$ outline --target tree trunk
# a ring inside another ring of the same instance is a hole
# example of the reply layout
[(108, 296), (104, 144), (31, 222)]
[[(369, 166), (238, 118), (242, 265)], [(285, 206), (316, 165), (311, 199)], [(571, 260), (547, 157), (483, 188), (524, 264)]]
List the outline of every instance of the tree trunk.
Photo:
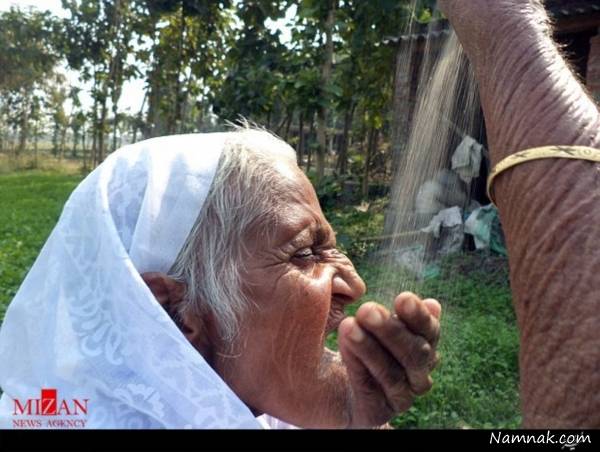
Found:
[(113, 128), (112, 141), (112, 149), (113, 151), (117, 149), (117, 137), (118, 121), (117, 117), (116, 112), (112, 111), (115, 113)]
[(9, 137), (9, 153), (13, 155), (15, 154), (16, 150), (16, 146), (15, 139), (14, 135), (16, 131), (13, 129)]
[(38, 166), (38, 130), (39, 126), (37, 120), (34, 125), (33, 137), (34, 141), (33, 145), (34, 155), (34, 167), (37, 168)]
[(327, 146), (326, 139), (327, 141), (326, 132), (326, 111), (324, 108), (320, 108), (317, 114), (317, 143), (318, 145), (316, 151), (316, 182), (317, 186), (320, 185), (324, 175), (325, 165), (326, 146)]
[(98, 150), (99, 140), (98, 123), (98, 119), (96, 118), (92, 132), (93, 141), (92, 148), (92, 154), (90, 160), (90, 162), (91, 168), (95, 168), (98, 162)]
[(308, 137), (307, 157), (306, 166), (306, 173), (308, 174), (310, 170), (311, 166), (312, 150), (312, 146), (314, 131), (314, 118), (311, 117), (310, 127)]
[(344, 175), (347, 174), (349, 134), (356, 105), (353, 101), (350, 107), (346, 111), (344, 119), (344, 127), (340, 145), (339, 148), (337, 167), (340, 175)]
[(107, 101), (105, 96), (102, 102), (101, 109), (101, 113), (98, 126), (98, 129), (97, 162), (95, 163), (100, 164), (104, 159), (104, 152), (105, 134), (107, 111)]
[(64, 152), (66, 145), (66, 135), (67, 129), (66, 127), (62, 127), (60, 135), (61, 135), (60, 142), (60, 159), (62, 160), (64, 156)]
[(135, 120), (133, 121), (132, 140), (135, 143), (137, 139), (137, 134), (140, 129), (140, 124), (144, 123), (143, 122), (143, 110), (146, 102), (148, 98), (148, 92), (147, 90), (144, 94), (143, 100), (138, 114)]
[(284, 134), (284, 141), (288, 142), (290, 127), (293, 120), (293, 110), (289, 115), (286, 124)]
[(73, 133), (72, 142), (71, 156), (72, 158), (76, 158), (77, 154), (76, 153), (76, 149), (79, 138), (79, 130), (77, 129), (73, 129), (72, 132)]
[(52, 151), (54, 158), (58, 157), (59, 151), (59, 133), (60, 131), (58, 122), (57, 121), (54, 125), (53, 131), (52, 144)]
[(154, 136), (154, 130), (156, 126), (157, 119), (159, 108), (159, 104), (158, 87), (156, 69), (155, 69), (150, 72), (146, 94), (148, 98), (148, 108), (142, 133), (144, 138), (150, 138)]
[(134, 124), (132, 134), (132, 142), (135, 143), (137, 139), (138, 127), (138, 125), (136, 124)]
[(377, 129), (375, 129), (374, 125), (370, 126), (366, 148), (365, 159), (363, 174), (362, 189), (362, 195), (364, 199), (368, 198), (369, 190), (369, 178), (370, 166), (373, 154), (375, 149), (377, 137)]
[(301, 110), (299, 113), (298, 126), (299, 127), (298, 132), (298, 142), (296, 151), (297, 153), (297, 158), (298, 166), (302, 166), (302, 161), (304, 149), (304, 114)]
[(275, 134), (278, 136), (282, 137), (282, 131), (286, 125), (288, 121), (290, 115), (289, 111), (286, 110), (281, 116), (279, 122), (276, 127), (275, 130)]
[[(321, 94), (324, 99), (327, 99), (326, 90), (330, 80), (333, 57), (333, 30), (335, 23), (335, 16), (338, 0), (330, 0), (329, 8), (324, 30), (326, 38), (325, 48), (321, 76)], [(324, 175), (325, 165), (325, 158), (327, 150), (327, 135), (326, 131), (328, 115), (328, 110), (327, 106), (321, 106), (318, 111), (317, 116), (317, 138), (318, 146), (317, 150), (316, 177), (316, 185), (320, 184)]]
[(22, 110), (22, 114), (20, 124), (19, 144), (18, 146), (17, 155), (25, 150), (26, 144), (28, 138), (29, 130), (29, 111), (30, 109), (29, 102), (25, 101)]
[(114, 151), (117, 146), (116, 142), (119, 119), (118, 110), (118, 103), (122, 93), (124, 60), (126, 57), (127, 48), (123, 50), (123, 46), (127, 46), (127, 31), (122, 32), (126, 34), (121, 34), (122, 28), (122, 20), (123, 16), (122, 7), (128, 9), (128, 2), (123, 2), (120, 0), (115, 0), (114, 10), (113, 27), (114, 33), (116, 37), (115, 42), (116, 49), (114, 56), (111, 60), (110, 79), (111, 77), (111, 104), (113, 116), (113, 143), (112, 150)]
[(99, 102), (97, 88), (98, 90), (98, 77), (96, 73), (94, 75), (94, 85), (93, 89), (94, 97), (93, 112), (91, 125), (92, 141), (92, 145), (90, 159), (90, 165), (93, 169), (95, 167), (98, 160), (97, 156), (98, 154), (98, 106)]
[(88, 153), (87, 152), (85, 143), (86, 141), (86, 132), (84, 127), (82, 134), (82, 148), (83, 162), (83, 166), (84, 170), (87, 170), (87, 162), (88, 164), (87, 157)]
[(184, 47), (186, 26), (184, 10), (182, 5), (180, 16), (180, 30), (178, 45), (178, 56), (179, 54), (175, 84), (175, 108), (173, 116), (169, 122), (168, 127), (169, 132), (172, 134), (180, 131), (182, 118), (183, 105), (185, 101), (182, 86), (183, 85), (181, 79), (184, 61)]

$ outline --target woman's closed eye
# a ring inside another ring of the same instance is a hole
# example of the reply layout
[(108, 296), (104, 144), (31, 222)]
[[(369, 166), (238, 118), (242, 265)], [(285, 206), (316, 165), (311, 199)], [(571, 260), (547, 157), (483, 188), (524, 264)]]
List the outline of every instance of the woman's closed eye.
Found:
[(315, 254), (312, 248), (310, 247), (305, 247), (303, 248), (302, 248), (297, 251), (296, 252), (293, 257), (295, 258), (302, 259), (307, 259), (311, 258), (315, 256)]

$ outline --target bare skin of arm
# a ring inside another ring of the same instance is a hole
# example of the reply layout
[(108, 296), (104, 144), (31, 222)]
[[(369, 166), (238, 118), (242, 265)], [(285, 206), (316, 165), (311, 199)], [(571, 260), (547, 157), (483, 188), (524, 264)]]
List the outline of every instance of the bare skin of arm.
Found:
[[(521, 164), (500, 175), (496, 180), (494, 191), (508, 245), (511, 283), (521, 339), (520, 353), (521, 396), (524, 426), (534, 428), (600, 428), (600, 166), (591, 162), (546, 159)], [(546, 14), (538, 0), (440, 0), (441, 6), (455, 29), (476, 72), (488, 133), (492, 164), (520, 150), (545, 145), (580, 145), (600, 148), (600, 117), (597, 107), (574, 76), (552, 40)]]

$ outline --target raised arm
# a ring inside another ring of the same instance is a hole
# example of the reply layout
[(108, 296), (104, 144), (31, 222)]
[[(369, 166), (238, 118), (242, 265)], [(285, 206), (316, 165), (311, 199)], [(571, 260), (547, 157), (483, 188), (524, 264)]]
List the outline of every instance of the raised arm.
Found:
[[(600, 427), (600, 165), (589, 162), (558, 159), (545, 159), (521, 164), (499, 175), (494, 185), (495, 196), (506, 236), (509, 253), (511, 283), (521, 338), (520, 362), (523, 421), (525, 427)], [(544, 145), (577, 145), (600, 147), (600, 115), (596, 106), (575, 77), (552, 40), (547, 15), (538, 0), (440, 0), (440, 4), (455, 29), (476, 71), (487, 128), (492, 164), (517, 151)]]

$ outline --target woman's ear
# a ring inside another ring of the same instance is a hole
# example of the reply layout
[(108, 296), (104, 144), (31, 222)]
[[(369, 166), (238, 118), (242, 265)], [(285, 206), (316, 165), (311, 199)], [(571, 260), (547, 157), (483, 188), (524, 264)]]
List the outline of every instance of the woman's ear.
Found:
[(177, 281), (163, 273), (157, 272), (147, 272), (140, 275), (157, 300), (168, 312), (179, 305), (183, 300), (186, 288), (184, 283)]
[(169, 315), (183, 333), (187, 336), (187, 326), (180, 315), (181, 305), (184, 299), (186, 288), (185, 284), (175, 280), (163, 273), (157, 272), (147, 272), (140, 275), (156, 299)]
[(189, 341), (207, 360), (209, 360), (210, 348), (209, 332), (206, 323), (202, 319), (195, 315), (190, 313), (182, 315), (180, 313), (181, 302), (183, 303), (186, 290), (186, 286), (184, 283), (177, 281), (163, 273), (157, 272), (147, 272), (140, 275), (157, 300), (169, 315)]

